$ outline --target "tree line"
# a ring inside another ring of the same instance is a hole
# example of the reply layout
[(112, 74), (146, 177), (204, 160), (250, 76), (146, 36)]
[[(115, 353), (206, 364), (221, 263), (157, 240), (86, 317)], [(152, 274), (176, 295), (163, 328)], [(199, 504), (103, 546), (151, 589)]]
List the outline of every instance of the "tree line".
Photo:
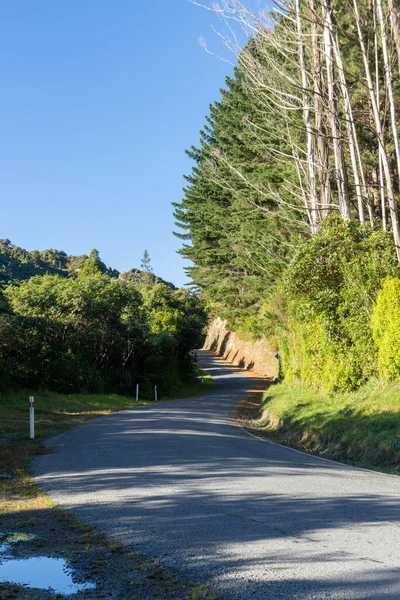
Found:
[[(175, 217), (184, 243), (181, 253), (192, 261), (189, 272), (212, 314), (227, 318), (230, 326), (246, 336), (268, 336), (281, 350), (286, 377), (331, 389), (355, 387), (373, 376), (398, 377), (400, 361), (388, 349), (399, 332), (386, 330), (377, 322), (384, 317), (381, 305), (390, 306), (393, 315), (398, 304), (395, 280), (399, 277), (400, 241), (398, 202), (400, 187), (400, 145), (399, 136), (400, 12), (396, 0), (295, 0), (274, 2), (270, 13), (254, 13), (240, 0), (233, 0), (213, 6), (223, 23), (222, 39), (237, 59), (233, 75), (227, 79), (219, 101), (212, 104), (198, 145), (188, 152), (194, 163), (181, 203), (175, 204)], [(243, 47), (239, 41), (244, 30), (248, 40)]]
[(90, 393), (109, 392), (134, 395), (137, 382), (141, 387), (141, 397), (152, 397), (152, 386), (159, 385), (161, 395), (176, 390), (193, 376), (194, 367), (190, 351), (201, 345), (206, 318), (203, 306), (196, 295), (163, 283), (152, 273), (147, 255), (146, 271), (133, 270), (121, 278), (115, 278), (100, 259), (95, 249), (81, 267), (67, 277), (59, 274), (36, 275), (24, 281), (13, 281), (0, 291), (0, 378), (3, 391), (21, 388), (30, 390), (47, 389), (67, 393), (86, 392)]
[[(36, 250), (28, 251), (14, 244), (8, 239), (0, 239), (0, 285), (26, 280), (36, 275), (57, 274), (66, 277), (77, 274), (89, 257), (84, 254), (77, 256), (72, 256), (61, 250), (53, 249), (47, 249), (42, 251)], [(112, 278), (120, 278), (138, 283), (142, 281), (145, 271), (147, 280), (151, 278), (153, 282), (162, 283), (174, 289), (174, 285), (153, 274), (151, 269), (146, 269), (146, 260), (145, 265), (141, 264), (142, 270), (135, 268), (121, 274), (116, 268), (107, 267), (102, 263), (101, 268)]]

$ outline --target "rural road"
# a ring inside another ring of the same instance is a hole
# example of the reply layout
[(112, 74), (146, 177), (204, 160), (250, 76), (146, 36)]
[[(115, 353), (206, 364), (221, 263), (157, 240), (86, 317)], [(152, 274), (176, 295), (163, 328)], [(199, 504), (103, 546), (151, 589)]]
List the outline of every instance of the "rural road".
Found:
[(200, 352), (200, 362), (216, 380), (216, 387), (202, 396), (112, 414), (66, 432), (50, 441), (52, 453), (35, 459), (32, 468), (37, 483), (57, 502), (100, 530), (161, 560), (166, 565), (196, 581), (208, 583), (223, 599), (264, 600), (290, 599), (303, 600), (400, 599), (400, 478), (373, 473), (329, 462), (253, 437), (234, 424), (229, 416), (234, 406), (252, 386), (252, 379), (224, 364), (208, 353)]

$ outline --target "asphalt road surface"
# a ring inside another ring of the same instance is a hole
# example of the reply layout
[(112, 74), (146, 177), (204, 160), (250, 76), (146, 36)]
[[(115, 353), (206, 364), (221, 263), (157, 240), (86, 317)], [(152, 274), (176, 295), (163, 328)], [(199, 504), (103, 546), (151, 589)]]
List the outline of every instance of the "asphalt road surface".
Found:
[(400, 599), (400, 478), (366, 471), (329, 462), (253, 437), (234, 424), (230, 416), (234, 406), (252, 386), (252, 379), (224, 364), (209, 354), (200, 352), (200, 362), (215, 378), (216, 387), (202, 396), (116, 413), (70, 430), (50, 441), (53, 453), (36, 458), (32, 467), (37, 482), (54, 500), (103, 532), (154, 557), (193, 580), (210, 584), (212, 590), (227, 599), (275, 600), (279, 598), (309, 600)]

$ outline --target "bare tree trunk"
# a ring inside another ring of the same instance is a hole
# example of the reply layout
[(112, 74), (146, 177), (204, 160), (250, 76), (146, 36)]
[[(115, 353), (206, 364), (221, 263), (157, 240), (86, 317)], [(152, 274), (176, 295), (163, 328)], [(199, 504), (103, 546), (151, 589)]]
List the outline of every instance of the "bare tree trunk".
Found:
[(388, 0), (390, 15), (390, 19), (392, 32), (395, 43), (397, 54), (399, 75), (400, 73), (400, 19), (398, 11), (394, 5), (394, 0)]
[(382, 161), (382, 165), (385, 176), (392, 226), (394, 242), (399, 263), (400, 261), (400, 232), (397, 202), (394, 193), (391, 166), (387, 155), (382, 128), (382, 125), (375, 93), (365, 44), (361, 28), (360, 17), (357, 0), (353, 0), (354, 11), (355, 15), (359, 41), (362, 54), (367, 84), (375, 122), (375, 127), (381, 152)]
[[(333, 49), (338, 69), (344, 108), (345, 112), (349, 148), (352, 167), (355, 185), (359, 217), (360, 223), (364, 224), (365, 221), (363, 195), (363, 190), (361, 184), (361, 179), (363, 179), (364, 190), (366, 190), (365, 180), (361, 162), (358, 165), (358, 158), (360, 155), (350, 99), (342, 60), (337, 35), (333, 31), (332, 22), (329, 22), (333, 45)], [(360, 179), (359, 167), (361, 171), (361, 177)]]
[(380, 150), (379, 155), (379, 178), (380, 196), (381, 206), (382, 226), (383, 230), (387, 232), (387, 220), (386, 209), (385, 190), (383, 182), (383, 175), (382, 156)]
[[(380, 92), (379, 69), (378, 46), (377, 26), (376, 7), (376, 0), (372, 0), (374, 31), (375, 63), (376, 98), (377, 100), (378, 110), (380, 110)], [(385, 197), (385, 190), (383, 169), (382, 162), (382, 152), (380, 144), (379, 147), (379, 155), (378, 159), (379, 165), (379, 180), (380, 202), (382, 222), (383, 231), (387, 231), (387, 221)]]
[(300, 8), (300, 0), (295, 0), (296, 13), (296, 17), (298, 44), (298, 53), (301, 72), (303, 103), (303, 117), (306, 129), (307, 141), (307, 160), (310, 194), (311, 229), (313, 234), (317, 231), (318, 215), (317, 209), (318, 201), (315, 172), (315, 143), (312, 123), (311, 120), (311, 111), (309, 89), (309, 85), (305, 61), (304, 42), (303, 37)]
[(309, 5), (311, 24), (312, 58), (312, 66), (314, 82), (314, 101), (315, 123), (316, 147), (316, 161), (318, 173), (318, 181), (320, 188), (320, 210), (321, 218), (324, 218), (329, 213), (330, 195), (329, 160), (329, 150), (324, 119), (324, 86), (321, 56), (321, 51), (318, 40), (319, 33), (317, 9), (317, 0), (309, 0)]
[(342, 135), (341, 135), (335, 90), (334, 66), (331, 33), (330, 34), (332, 20), (331, 13), (330, 0), (322, 0), (323, 20), (324, 25), (323, 30), (324, 48), (326, 64), (328, 96), (331, 128), (335, 161), (336, 177), (338, 189), (339, 202), (341, 214), (344, 219), (350, 219), (350, 206), (347, 181), (347, 174), (344, 156)]
[(386, 27), (382, 4), (382, 0), (377, 0), (377, 12), (380, 25), (382, 46), (385, 70), (386, 86), (388, 97), (390, 111), (391, 125), (396, 156), (398, 177), (400, 183), (400, 149), (396, 117), (395, 105), (393, 91), (392, 78), (392, 74), (388, 50)]

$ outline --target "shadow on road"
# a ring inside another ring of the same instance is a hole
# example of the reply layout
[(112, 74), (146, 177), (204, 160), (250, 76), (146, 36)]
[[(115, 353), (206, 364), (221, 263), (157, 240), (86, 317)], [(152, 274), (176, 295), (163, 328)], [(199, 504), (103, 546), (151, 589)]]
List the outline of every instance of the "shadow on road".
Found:
[(201, 361), (216, 381), (217, 386), (201, 397), (127, 411), (99, 419), (55, 438), (51, 444), (54, 453), (35, 460), (34, 469), (39, 485), (56, 500), (99, 529), (152, 555), (162, 557), (165, 564), (196, 579), (209, 581), (226, 598), (292, 599), (331, 598), (367, 600), (386, 598), (392, 600), (400, 599), (399, 523), (400, 480), (338, 465), (255, 439), (233, 424), (226, 416), (254, 383), (251, 377), (223, 365), (212, 356), (202, 354)]

